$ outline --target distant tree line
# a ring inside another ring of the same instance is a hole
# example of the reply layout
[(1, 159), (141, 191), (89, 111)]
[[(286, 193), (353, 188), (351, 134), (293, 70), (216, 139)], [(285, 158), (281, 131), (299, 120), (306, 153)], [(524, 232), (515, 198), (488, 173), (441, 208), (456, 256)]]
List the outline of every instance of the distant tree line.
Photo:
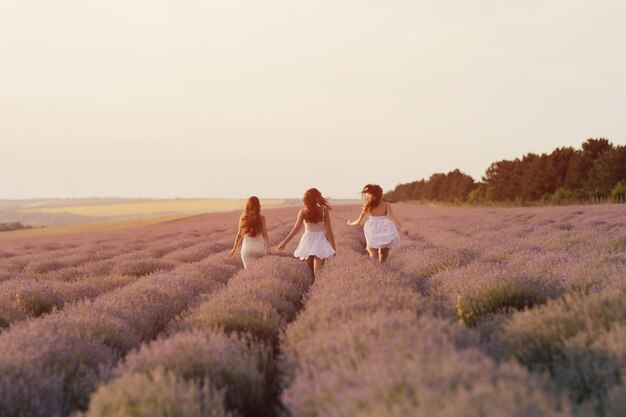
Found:
[(26, 226), (19, 222), (14, 222), (10, 223), (0, 223), (0, 232), (11, 231), (26, 229), (29, 229), (33, 227), (31, 226)]
[(433, 201), (482, 203), (487, 202), (509, 202), (521, 204), (540, 201), (545, 202), (574, 202), (583, 200), (606, 199), (621, 201), (626, 200), (626, 146), (616, 146), (606, 139), (589, 139), (582, 144), (582, 150), (571, 147), (557, 148), (549, 154), (528, 153), (520, 159), (498, 161), (491, 164), (480, 182), (476, 182), (472, 177), (456, 169), (450, 172), (432, 174), (428, 180), (424, 179), (400, 185), (385, 195), (389, 201), (413, 200), (429, 200)]
[(415, 200), (448, 201), (448, 202), (461, 201), (466, 201), (470, 193), (474, 192), (479, 186), (472, 177), (462, 172), (458, 169), (447, 173), (436, 173), (430, 176), (428, 180), (423, 179), (409, 183), (400, 184), (393, 190), (386, 193), (385, 198), (390, 201)]

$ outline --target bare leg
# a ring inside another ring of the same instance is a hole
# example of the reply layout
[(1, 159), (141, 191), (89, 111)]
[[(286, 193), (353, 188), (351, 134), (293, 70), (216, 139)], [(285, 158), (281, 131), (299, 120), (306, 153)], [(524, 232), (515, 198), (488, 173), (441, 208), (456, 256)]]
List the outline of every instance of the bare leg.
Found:
[(305, 259), (305, 262), (309, 268), (312, 274), (314, 275), (314, 263), (315, 257), (313, 256), (309, 256), (309, 257)]
[(324, 259), (319, 259), (321, 258), (314, 257), (314, 277), (318, 275), (322, 268), (324, 264)]
[(390, 250), (389, 248), (380, 248), (379, 251), (379, 260), (381, 263), (385, 261), (388, 257)]
[(375, 248), (367, 247), (367, 252), (368, 250), (371, 259), (376, 259), (378, 257), (377, 254), (377, 249)]

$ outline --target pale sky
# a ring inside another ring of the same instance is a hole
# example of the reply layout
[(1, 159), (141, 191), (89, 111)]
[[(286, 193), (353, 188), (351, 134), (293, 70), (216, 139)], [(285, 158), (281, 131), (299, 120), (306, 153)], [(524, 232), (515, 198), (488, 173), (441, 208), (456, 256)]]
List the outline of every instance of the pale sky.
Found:
[(548, 152), (558, 146), (579, 146), (589, 137), (606, 137), (616, 144), (626, 144), (626, 1), (552, 0), (440, 0), (424, 1), (314, 0), (206, 0), (0, 0), (0, 198), (121, 196), (126, 197), (298, 197), (313, 185), (334, 198), (356, 198), (362, 186), (370, 181), (389, 189), (398, 184), (458, 168), (479, 180), (492, 161), (520, 157), (527, 152)]

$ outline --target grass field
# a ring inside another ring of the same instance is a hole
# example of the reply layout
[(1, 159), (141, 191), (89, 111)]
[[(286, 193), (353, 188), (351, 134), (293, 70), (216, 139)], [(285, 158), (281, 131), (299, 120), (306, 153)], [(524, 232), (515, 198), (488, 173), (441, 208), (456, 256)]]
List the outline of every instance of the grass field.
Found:
[[(6, 223), (19, 222), (34, 229), (15, 232), (0, 232), (0, 239), (15, 237), (46, 235), (80, 232), (100, 231), (152, 224), (177, 218), (205, 213), (240, 210), (245, 206), (246, 200), (202, 199), (185, 200), (181, 199), (160, 200), (138, 199), (93, 199), (12, 200), (0, 200), (0, 221)], [(264, 208), (293, 205), (294, 200), (267, 199), (262, 201)]]
[[(469, 417), (530, 416), (622, 417), (626, 408), (626, 219), (623, 205), (524, 208), (463, 208), (397, 204), (393, 208), (409, 233), (383, 266), (367, 258), (362, 229), (344, 225), (359, 214), (359, 206), (335, 206), (331, 217), (339, 250), (314, 281), (302, 262), (291, 257), (297, 238), (288, 245), (286, 253), (273, 252), (244, 271), (239, 258), (227, 258), (238, 221), (239, 211), (206, 214), (130, 228), (2, 240), (0, 252), (0, 417), (9, 416), (333, 416), (448, 416)], [(298, 207), (265, 209), (271, 245), (277, 245), (291, 229)]]
[[(206, 200), (165, 200), (122, 203), (95, 204), (83, 205), (71, 205), (56, 207), (46, 207), (28, 208), (22, 209), (23, 212), (34, 213), (63, 214), (63, 213), (83, 216), (96, 217), (117, 217), (140, 216), (149, 216), (166, 214), (197, 213), (227, 211), (241, 209), (245, 206), (247, 200), (229, 200), (210, 199)], [(273, 207), (285, 204), (285, 200), (262, 200), (263, 207)]]
[(87, 222), (65, 226), (34, 228), (0, 233), (0, 240), (6, 239), (42, 236), (51, 236), (67, 234), (86, 233), (90, 233), (133, 228), (162, 223), (188, 217), (189, 215), (180, 215), (158, 216), (152, 216), (129, 219)]

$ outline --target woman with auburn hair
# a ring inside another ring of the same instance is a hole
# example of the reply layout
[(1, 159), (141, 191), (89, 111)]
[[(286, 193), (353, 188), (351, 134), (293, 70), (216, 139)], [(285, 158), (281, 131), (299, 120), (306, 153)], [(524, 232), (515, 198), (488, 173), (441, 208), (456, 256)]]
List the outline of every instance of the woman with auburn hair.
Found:
[(368, 217), (364, 227), (364, 232), (367, 243), (367, 249), (372, 259), (378, 258), (379, 262), (383, 262), (387, 259), (390, 249), (399, 247), (400, 243), (399, 229), (404, 235), (409, 233), (402, 227), (393, 212), (390, 204), (382, 200), (383, 192), (382, 188), (378, 185), (374, 184), (368, 184), (361, 190), (361, 195), (365, 202), (358, 219), (354, 221), (348, 220), (347, 224), (353, 226), (360, 225), (366, 217)]
[(269, 253), (269, 241), (266, 226), (265, 217), (260, 214), (261, 207), (259, 199), (255, 196), (251, 196), (248, 200), (245, 209), (242, 213), (239, 222), (238, 231), (231, 251), (229, 257), (234, 256), (236, 249), (242, 241), (241, 256), (245, 269), (255, 260)]
[(322, 267), (325, 259), (336, 254), (336, 247), (331, 224), (330, 213), (331, 208), (328, 202), (316, 188), (311, 188), (305, 192), (302, 200), (305, 207), (299, 211), (295, 224), (288, 236), (278, 245), (278, 250), (282, 251), (290, 240), (299, 232), (303, 224), (305, 229), (298, 246), (294, 252), (294, 256), (304, 260), (310, 269), (314, 277), (318, 274)]

